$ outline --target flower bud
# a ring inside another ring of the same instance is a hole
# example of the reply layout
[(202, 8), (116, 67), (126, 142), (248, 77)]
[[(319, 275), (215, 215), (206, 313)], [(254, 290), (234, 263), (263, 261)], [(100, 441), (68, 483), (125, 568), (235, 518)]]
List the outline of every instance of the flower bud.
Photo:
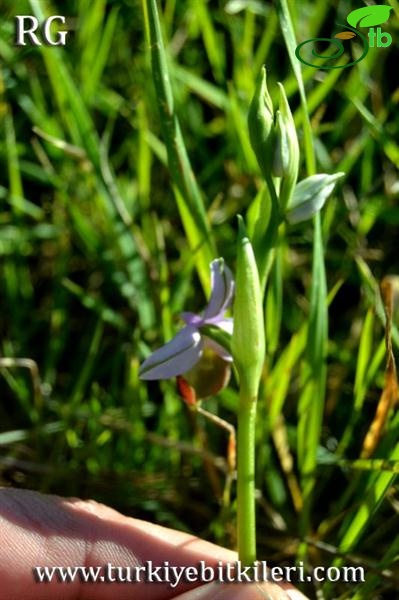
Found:
[(340, 172), (334, 175), (324, 174), (319, 174), (308, 177), (296, 185), (294, 192), (286, 213), (286, 218), (289, 223), (294, 224), (304, 221), (310, 218), (315, 214), (320, 211), (324, 204), (335, 188), (336, 182), (344, 177), (346, 173)]
[(251, 144), (254, 151), (260, 168), (266, 180), (270, 177), (270, 170), (271, 166), (273, 145), (272, 144), (274, 116), (273, 105), (267, 88), (266, 77), (266, 70), (263, 66), (258, 78), (255, 91), (248, 114), (248, 125)]
[(236, 286), (234, 305), (234, 326), (231, 345), (233, 357), (241, 381), (245, 379), (247, 384), (257, 393), (265, 355), (265, 340), (263, 306), (258, 271), (252, 246), (245, 230), (242, 217), (238, 215), (239, 227), (237, 257)]
[[(277, 113), (275, 151), (274, 156), (273, 167), (277, 169), (276, 176), (281, 177), (281, 182), (279, 196), (279, 200), (281, 211), (284, 212), (292, 196), (297, 180), (298, 175), (300, 154), (296, 128), (289, 104), (282, 84), (278, 83), (280, 95), (279, 98), (279, 110)], [(277, 172), (281, 173), (279, 176)]]
[(272, 173), (274, 177), (282, 178), (287, 173), (289, 166), (289, 152), (287, 134), (280, 111), (276, 111), (275, 136), (275, 140), (273, 152)]
[(279, 202), (282, 213), (289, 203), (294, 190), (298, 175), (299, 163), (299, 147), (295, 124), (283, 86), (279, 82), (279, 109), (274, 116), (272, 101), (267, 88), (266, 79), (266, 71), (263, 66), (258, 79), (254, 96), (251, 103), (248, 118), (249, 133), (252, 146), (257, 158), (259, 166), (266, 181), (270, 182), (272, 177), (281, 179), (279, 190)]

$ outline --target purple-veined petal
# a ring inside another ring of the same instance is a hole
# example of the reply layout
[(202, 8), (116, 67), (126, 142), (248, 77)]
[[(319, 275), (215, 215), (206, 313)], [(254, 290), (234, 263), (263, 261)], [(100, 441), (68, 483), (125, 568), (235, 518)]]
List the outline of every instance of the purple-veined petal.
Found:
[(232, 273), (229, 268), (225, 265), (223, 257), (212, 261), (211, 265), (211, 296), (204, 313), (203, 321), (209, 323), (211, 319), (215, 324), (219, 316), (221, 318), (232, 302), (234, 291), (234, 282)]
[(221, 345), (216, 342), (212, 339), (207, 337), (208, 336), (203, 336), (204, 346), (204, 348), (209, 348), (213, 350), (218, 356), (224, 360), (229, 363), (233, 361), (233, 359), (230, 353)]
[(175, 337), (165, 345), (155, 351), (144, 361), (140, 367), (139, 374), (140, 378), (146, 380), (167, 379), (184, 373), (193, 367), (200, 358), (202, 353), (203, 341), (197, 327), (187, 326), (177, 333)]

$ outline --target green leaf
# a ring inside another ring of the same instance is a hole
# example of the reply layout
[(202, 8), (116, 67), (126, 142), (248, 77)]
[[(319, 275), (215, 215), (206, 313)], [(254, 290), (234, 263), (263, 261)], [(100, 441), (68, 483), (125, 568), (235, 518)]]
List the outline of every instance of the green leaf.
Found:
[(161, 118), (161, 128), (167, 152), (169, 168), (172, 180), (177, 205), (190, 247), (195, 256), (196, 267), (205, 292), (209, 294), (209, 264), (212, 260), (216, 251), (201, 192), (194, 174), (186, 148), (175, 108), (167, 56), (161, 30), (161, 24), (156, 0), (147, 0), (143, 5), (145, 12), (145, 17), (148, 27), (148, 40), (151, 52), (153, 78), (157, 96), (159, 113)]
[(312, 130), (309, 117), (307, 105), (305, 89), (301, 70), (300, 63), (297, 59), (295, 52), (297, 45), (297, 41), (295, 36), (293, 24), (287, 0), (277, 0), (276, 7), (280, 26), (285, 42), (290, 59), (291, 64), (297, 83), (302, 109), (303, 137), (303, 147), (308, 175), (313, 175), (316, 171), (316, 166), (314, 148), (312, 136)]
[(388, 20), (392, 7), (384, 5), (375, 5), (373, 6), (368, 6), (357, 9), (351, 12), (347, 17), (347, 21), (351, 26), (355, 27), (358, 25), (361, 27), (373, 27), (381, 24)]

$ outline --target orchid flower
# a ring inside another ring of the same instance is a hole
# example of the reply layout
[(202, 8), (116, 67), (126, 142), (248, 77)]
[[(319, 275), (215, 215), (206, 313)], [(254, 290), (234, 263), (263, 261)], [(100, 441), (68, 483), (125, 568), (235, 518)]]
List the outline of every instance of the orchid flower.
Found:
[(231, 271), (224, 263), (224, 258), (219, 258), (212, 261), (210, 265), (211, 273), (211, 293), (210, 298), (202, 316), (188, 311), (181, 314), (186, 326), (178, 332), (175, 337), (148, 357), (140, 366), (139, 375), (141, 379), (147, 380), (166, 379), (184, 374), (192, 369), (200, 360), (206, 348), (212, 350), (226, 362), (232, 362), (232, 357), (228, 351), (218, 343), (206, 336), (202, 330), (205, 326), (215, 326), (232, 335), (233, 325), (233, 319), (224, 316), (232, 302), (234, 293), (234, 281)]

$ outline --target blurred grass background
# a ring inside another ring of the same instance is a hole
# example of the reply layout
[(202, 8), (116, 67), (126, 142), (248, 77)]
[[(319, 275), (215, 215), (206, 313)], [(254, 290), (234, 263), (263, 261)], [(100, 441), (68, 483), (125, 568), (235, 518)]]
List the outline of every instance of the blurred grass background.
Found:
[[(135, 0), (88, 0), (49, 3), (2, 0), (0, 11), (0, 483), (60, 494), (97, 498), (129, 514), (188, 531), (232, 548), (235, 543), (234, 505), (222, 506), (221, 497), (226, 475), (226, 434), (187, 409), (177, 394), (174, 381), (141, 383), (137, 373), (141, 359), (172, 336), (179, 326), (178, 314), (183, 310), (201, 311), (208, 291), (206, 257), (222, 256), (234, 268), (237, 212), (245, 213), (263, 183), (248, 138), (246, 117), (259, 69), (266, 63), (270, 93), (276, 101), (278, 80), (284, 83), (302, 140), (302, 118), (297, 87), (274, 4), (252, 0), (162, 2), (161, 18), (177, 114), (190, 161), (199, 186), (208, 234), (205, 247), (195, 250), (195, 230), (170, 178), (153, 82), (142, 4)], [(373, 459), (357, 463), (383, 387), (385, 363), (384, 316), (377, 286), (384, 276), (397, 274), (399, 130), (397, 66), (398, 4), (392, 0), (393, 15), (383, 27), (394, 38), (390, 48), (375, 48), (355, 67), (325, 71), (302, 68), (319, 172), (346, 172), (344, 186), (323, 211), (322, 221), (329, 302), (329, 331), (326, 396), (311, 517), (305, 536), (308, 565), (362, 564), (368, 572), (366, 583), (303, 588), (313, 598), (394, 598), (399, 585), (398, 491), (393, 482), (397, 471), (399, 420), (392, 409)], [(298, 404), (302, 391), (301, 365), (305, 354), (312, 268), (312, 222), (282, 231), (266, 299), (268, 355), (259, 408), (257, 467), (259, 557), (280, 564), (294, 564), (300, 545), (301, 494), (297, 464)], [(298, 42), (315, 37), (329, 37), (355, 6), (345, 0), (328, 3), (318, 1), (289, 4)], [(66, 47), (15, 46), (15, 14), (65, 14), (69, 31)], [(237, 395), (234, 384), (204, 404), (209, 410), (235, 423)], [(394, 351), (399, 339), (394, 327)]]

